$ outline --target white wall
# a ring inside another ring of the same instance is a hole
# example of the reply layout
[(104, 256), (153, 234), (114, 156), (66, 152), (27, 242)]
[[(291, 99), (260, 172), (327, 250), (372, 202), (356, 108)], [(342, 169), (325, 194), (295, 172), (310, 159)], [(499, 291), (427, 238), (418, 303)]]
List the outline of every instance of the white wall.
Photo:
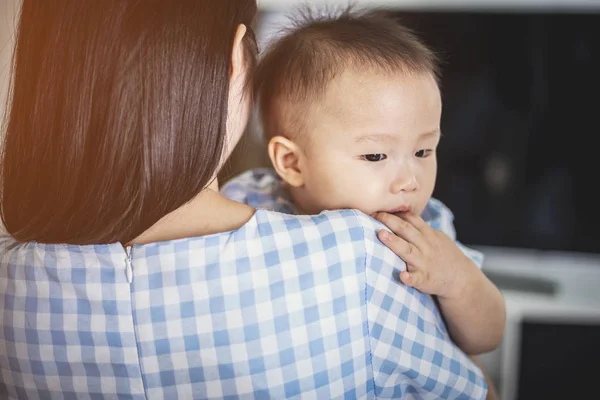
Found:
[[(0, 0), (0, 114), (4, 123), (4, 117), (10, 70), (11, 59), (14, 42), (14, 38), (17, 21), (17, 14), (20, 4), (20, 0)], [(0, 135), (3, 133), (0, 130)]]

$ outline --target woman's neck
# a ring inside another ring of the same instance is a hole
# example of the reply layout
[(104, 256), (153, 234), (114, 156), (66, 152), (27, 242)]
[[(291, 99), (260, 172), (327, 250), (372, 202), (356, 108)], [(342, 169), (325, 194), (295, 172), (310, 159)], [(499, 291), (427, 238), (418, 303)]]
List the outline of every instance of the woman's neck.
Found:
[(255, 209), (227, 198), (220, 194), (217, 180), (216, 179), (193, 199), (179, 208), (164, 217), (146, 231), (132, 241), (131, 244), (144, 244), (212, 234), (238, 229), (250, 220), (254, 214)]

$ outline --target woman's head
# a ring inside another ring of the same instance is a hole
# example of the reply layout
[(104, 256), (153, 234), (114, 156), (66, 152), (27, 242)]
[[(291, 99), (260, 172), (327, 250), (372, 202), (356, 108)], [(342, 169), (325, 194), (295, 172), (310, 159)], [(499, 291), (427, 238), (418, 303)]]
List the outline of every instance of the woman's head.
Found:
[(255, 0), (63, 0), (50, 2), (23, 0), (13, 67), (12, 99), (1, 167), (1, 214), (6, 228), (17, 240), (76, 244), (126, 242), (138, 236), (161, 218), (195, 197), (211, 180), (239, 136), (247, 119), (247, 101), (241, 82), (255, 62), (256, 46), (250, 28), (257, 10)]

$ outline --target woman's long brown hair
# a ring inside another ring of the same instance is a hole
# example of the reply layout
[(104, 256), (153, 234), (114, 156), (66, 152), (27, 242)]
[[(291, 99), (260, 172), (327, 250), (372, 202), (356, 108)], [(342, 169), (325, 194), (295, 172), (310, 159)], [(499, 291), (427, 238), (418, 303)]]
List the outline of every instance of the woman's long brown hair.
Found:
[[(189, 201), (206, 186), (218, 167), (224, 146), (232, 47), (238, 24), (252, 25), (257, 9), (255, 0), (57, 0), (51, 1), (23, 0), (14, 59), (9, 117), (0, 168), (0, 210), (3, 223), (10, 234), (18, 240), (49, 243), (94, 244), (131, 241), (164, 216)], [(255, 59), (255, 42), (247, 35), (246, 44), (251, 60)]]

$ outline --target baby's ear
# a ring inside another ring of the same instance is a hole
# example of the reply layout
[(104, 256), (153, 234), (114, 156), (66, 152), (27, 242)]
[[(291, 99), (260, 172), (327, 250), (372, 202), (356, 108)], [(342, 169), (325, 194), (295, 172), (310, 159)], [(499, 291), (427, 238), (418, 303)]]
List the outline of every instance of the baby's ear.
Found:
[(304, 179), (300, 165), (300, 159), (303, 153), (300, 147), (294, 142), (282, 136), (273, 136), (268, 143), (268, 152), (274, 169), (283, 180), (293, 187), (301, 187), (304, 183)]

